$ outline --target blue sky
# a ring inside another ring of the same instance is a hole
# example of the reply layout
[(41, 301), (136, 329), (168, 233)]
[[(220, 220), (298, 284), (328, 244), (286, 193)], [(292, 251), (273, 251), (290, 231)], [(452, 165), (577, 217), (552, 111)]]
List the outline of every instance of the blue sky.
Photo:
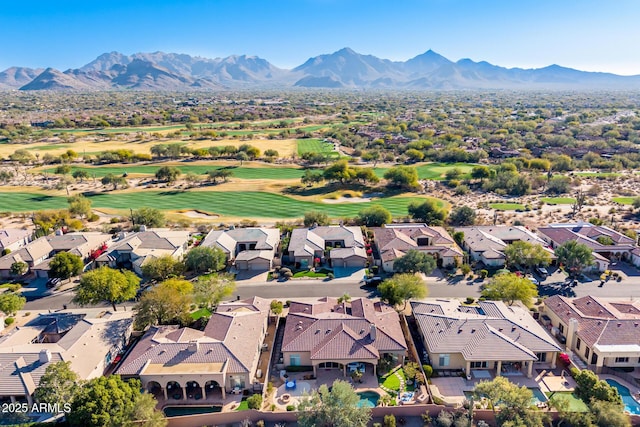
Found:
[(104, 1), (84, 0), (28, 1), (2, 1), (0, 12), (0, 70), (13, 66), (45, 67), (50, 66), (63, 70), (82, 66), (104, 52), (117, 51), (127, 54), (158, 51), (184, 53), (214, 58), (234, 54), (257, 55), (282, 68), (294, 68), (310, 57), (350, 47), (357, 52), (394, 60), (405, 60), (431, 49), (454, 61), (465, 57), (507, 67), (537, 68), (556, 64), (589, 71), (602, 71), (628, 75), (640, 73), (640, 25), (636, 22), (640, 12), (640, 0), (530, 0), (208, 0), (114, 0)]

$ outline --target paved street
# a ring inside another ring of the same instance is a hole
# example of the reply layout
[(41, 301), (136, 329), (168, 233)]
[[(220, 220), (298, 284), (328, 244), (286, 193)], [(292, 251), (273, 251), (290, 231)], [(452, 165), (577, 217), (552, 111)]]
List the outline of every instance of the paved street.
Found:
[[(338, 297), (346, 293), (353, 297), (368, 297), (377, 296), (375, 288), (368, 288), (356, 280), (347, 279), (325, 280), (296, 280), (283, 282), (243, 281), (238, 282), (236, 291), (230, 299), (258, 296), (265, 298), (278, 298), (283, 299), (301, 297), (318, 297), (329, 296)], [(601, 285), (599, 280), (581, 282), (573, 286), (566, 282), (564, 273), (551, 270), (551, 275), (540, 283), (538, 287), (541, 296), (548, 296), (558, 294), (573, 297), (579, 297), (588, 295), (615, 298), (640, 298), (640, 274), (637, 270), (626, 265), (613, 266), (624, 277), (621, 282), (610, 280)], [(470, 296), (476, 298), (480, 296), (481, 281), (457, 280), (448, 280), (440, 276), (429, 276), (426, 281), (429, 296), (441, 298), (451, 297), (462, 298)], [(27, 302), (24, 310), (60, 310), (65, 305), (70, 308), (76, 307), (71, 301), (74, 294), (72, 289)], [(120, 306), (132, 307), (135, 303), (129, 302)], [(108, 308), (108, 303), (103, 305)]]

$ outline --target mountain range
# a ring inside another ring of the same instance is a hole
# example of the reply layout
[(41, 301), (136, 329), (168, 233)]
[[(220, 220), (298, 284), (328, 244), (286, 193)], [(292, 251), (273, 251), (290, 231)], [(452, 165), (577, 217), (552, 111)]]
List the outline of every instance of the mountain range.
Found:
[(609, 73), (587, 72), (554, 65), (537, 69), (505, 68), (482, 61), (477, 63), (467, 58), (454, 62), (431, 50), (403, 62), (389, 60), (357, 53), (347, 47), (335, 52), (317, 56), (290, 70), (279, 68), (259, 57), (245, 55), (211, 59), (182, 54), (158, 52), (127, 55), (116, 52), (106, 53), (80, 68), (61, 71), (52, 68), (40, 69), (13, 67), (0, 72), (0, 90), (73, 90), (80, 91), (103, 90), (218, 90), (248, 88), (311, 88), (441, 90), (480, 89), (550, 89), (565, 90), (640, 89), (640, 76), (622, 76)]

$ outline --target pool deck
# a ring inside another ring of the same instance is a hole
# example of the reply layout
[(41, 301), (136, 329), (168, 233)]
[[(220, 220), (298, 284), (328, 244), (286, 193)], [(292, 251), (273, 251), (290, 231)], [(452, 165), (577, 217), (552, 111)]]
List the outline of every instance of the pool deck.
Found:
[[(434, 395), (437, 396), (449, 404), (462, 405), (467, 398), (464, 393), (473, 391), (477, 383), (495, 378), (493, 371), (484, 371), (482, 377), (468, 380), (462, 377), (436, 377), (431, 379), (431, 390)], [(530, 388), (539, 388), (543, 393), (552, 392), (569, 392), (575, 389), (576, 383), (567, 372), (558, 374), (549, 369), (545, 369), (541, 367), (536, 369), (532, 378), (527, 378), (525, 375), (517, 376), (512, 375), (507, 377), (513, 383)], [(490, 373), (489, 379), (484, 373)]]

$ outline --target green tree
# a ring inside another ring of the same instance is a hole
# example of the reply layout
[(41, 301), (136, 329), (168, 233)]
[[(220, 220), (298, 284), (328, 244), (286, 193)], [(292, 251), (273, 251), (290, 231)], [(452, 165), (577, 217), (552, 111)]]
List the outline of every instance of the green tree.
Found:
[(12, 292), (5, 292), (0, 295), (0, 311), (10, 316), (16, 315), (14, 314), (23, 308), (26, 302), (26, 298), (22, 296)]
[(305, 227), (310, 227), (316, 224), (322, 226), (329, 225), (330, 221), (329, 217), (326, 213), (319, 211), (309, 211), (304, 213), (304, 217), (303, 222)]
[(185, 270), (185, 264), (179, 260), (175, 259), (171, 254), (166, 254), (155, 258), (151, 258), (145, 261), (141, 267), (143, 276), (152, 280), (160, 281), (175, 277), (181, 276)]
[(379, 205), (374, 205), (360, 210), (356, 218), (356, 222), (361, 225), (369, 227), (379, 227), (385, 224), (390, 223), (392, 219), (392, 215), (388, 210), (383, 207)]
[(28, 264), (24, 262), (20, 261), (15, 261), (15, 262), (11, 264), (10, 271), (10, 272), (12, 276), (21, 276), (25, 274), (28, 270)]
[(279, 156), (279, 152), (273, 149), (268, 149), (264, 151), (264, 156), (268, 158), (275, 158)]
[(561, 194), (568, 193), (571, 189), (571, 178), (567, 176), (559, 175), (554, 175), (549, 181), (547, 185), (547, 192), (554, 194)]
[(609, 402), (613, 403), (617, 405), (622, 405), (622, 399), (617, 389), (609, 384), (604, 380), (600, 380), (598, 376), (592, 371), (585, 369), (583, 369), (573, 375), (576, 382), (575, 395), (586, 402), (591, 402), (592, 399)]
[(262, 403), (262, 395), (260, 394), (255, 394), (247, 398), (247, 404), (250, 410), (251, 409), (257, 410), (261, 409)]
[(393, 186), (405, 188), (412, 191), (421, 188), (421, 187), (418, 181), (418, 173), (416, 167), (406, 166), (395, 166), (386, 171), (383, 176)]
[(594, 416), (595, 425), (599, 427), (631, 427), (632, 423), (628, 415), (624, 412), (624, 408), (622, 404), (599, 400), (595, 400), (591, 402), (590, 407)]
[(479, 179), (481, 181), (486, 178), (490, 177), (491, 173), (491, 171), (488, 166), (479, 165), (481, 166), (476, 166), (472, 168), (471, 175), (471, 177), (475, 179)]
[(535, 266), (541, 265), (546, 266), (551, 263), (551, 254), (539, 244), (535, 244), (524, 241), (514, 241), (503, 250), (508, 264), (512, 266), (523, 266), (530, 270)]
[(64, 280), (80, 274), (84, 267), (84, 262), (80, 256), (67, 252), (60, 252), (54, 256), (50, 262), (49, 267), (50, 267), (49, 276), (55, 278), (59, 278)]
[(270, 304), (270, 311), (274, 314), (272, 315), (278, 316), (282, 313), (283, 309), (283, 305), (282, 301), (277, 300), (273, 300)]
[(498, 300), (505, 301), (508, 305), (512, 305), (516, 301), (520, 301), (528, 307), (532, 305), (532, 300), (538, 296), (537, 286), (526, 278), (518, 276), (512, 273), (502, 273), (494, 276), (484, 287), (480, 295), (490, 300)]
[(533, 397), (532, 391), (525, 386), (519, 387), (515, 384), (511, 383), (507, 378), (500, 376), (491, 381), (482, 381), (475, 386), (474, 393), (479, 396), (486, 396), (495, 406), (499, 406), (500, 410), (496, 416), (499, 425), (503, 426), (536, 427), (544, 427), (544, 421), (543, 413), (539, 410), (530, 408)]
[(249, 160), (250, 157), (249, 156), (246, 152), (242, 151), (241, 151), (236, 154), (236, 160), (239, 160), (240, 162), (241, 167), (243, 163), (243, 162)]
[(166, 222), (165, 216), (160, 210), (153, 208), (144, 207), (133, 211), (132, 220), (136, 226), (144, 225), (147, 227), (155, 228), (159, 228), (164, 226)]
[(224, 181), (228, 181), (229, 177), (233, 176), (233, 171), (230, 169), (221, 168), (221, 169), (212, 170), (207, 173), (209, 177), (214, 183), (214, 184), (217, 183), (217, 180), (220, 179)]
[[(70, 426), (95, 427), (138, 426), (161, 427), (166, 425), (166, 420), (162, 419), (156, 415), (155, 407), (157, 403), (154, 398), (145, 397), (141, 392), (141, 384), (139, 380), (134, 379), (124, 382), (119, 375), (112, 375), (108, 377), (98, 377), (87, 382), (79, 391), (71, 403), (71, 411), (67, 416)], [(138, 420), (137, 416), (144, 416)]]
[(89, 178), (89, 174), (86, 170), (80, 169), (76, 169), (78, 170), (73, 171), (72, 176), (73, 178), (78, 180), (82, 183), (84, 180)]
[(448, 221), (451, 225), (456, 226), (470, 226), (475, 224), (476, 218), (476, 211), (468, 206), (464, 206), (453, 209), (449, 216)]
[(181, 171), (177, 168), (172, 166), (163, 166), (156, 171), (155, 176), (158, 181), (163, 181), (171, 183), (176, 181), (179, 176), (181, 175)]
[(393, 264), (393, 271), (399, 273), (412, 273), (421, 272), (428, 275), (436, 268), (436, 262), (433, 256), (417, 250), (410, 249), (401, 257), (396, 259)]
[(69, 210), (70, 214), (84, 218), (88, 218), (91, 214), (91, 200), (87, 198), (82, 195), (78, 194), (68, 198), (67, 201), (69, 204)]
[(298, 407), (299, 413), (297, 422), (300, 427), (326, 427), (335, 426), (366, 427), (371, 417), (371, 412), (370, 408), (364, 407), (359, 407), (360, 398), (348, 382), (339, 380), (335, 380), (330, 390), (326, 384), (321, 385), (318, 389), (311, 392), (310, 396), (303, 397)]
[(194, 300), (199, 307), (203, 307), (209, 309), (214, 309), (223, 299), (232, 295), (236, 288), (236, 284), (232, 274), (220, 274), (212, 273), (212, 274), (200, 276), (194, 284)]
[(415, 200), (410, 203), (408, 207), (408, 214), (414, 219), (425, 223), (432, 226), (438, 226), (443, 225), (448, 213), (446, 209), (440, 206), (436, 200), (432, 199), (425, 199), (420, 201)]
[(558, 263), (564, 266), (568, 271), (570, 275), (575, 276), (587, 267), (593, 265), (594, 261), (592, 250), (586, 245), (574, 240), (570, 240), (557, 247), (555, 253)]
[(308, 169), (306, 169), (302, 177), (301, 178), (301, 183), (307, 186), (312, 186), (313, 184), (320, 183), (324, 181), (324, 177), (323, 173), (315, 173)]
[(406, 307), (407, 301), (412, 298), (421, 299), (426, 297), (428, 293), (424, 281), (419, 277), (413, 274), (406, 273), (395, 275), (391, 278), (383, 281), (378, 287), (378, 291), (382, 300), (393, 306), (397, 306), (403, 302), (403, 311)]
[(168, 279), (142, 294), (139, 302), (134, 309), (137, 311), (135, 323), (138, 330), (142, 330), (148, 326), (153, 325), (159, 325), (177, 323), (184, 325), (188, 324), (190, 320), (189, 314), (191, 305), (194, 301), (193, 296), (193, 292), (194, 288), (191, 282), (181, 279)]
[(41, 378), (38, 387), (35, 392), (35, 399), (40, 402), (53, 404), (63, 402), (67, 403), (71, 402), (79, 390), (80, 380), (77, 374), (71, 369), (69, 361), (61, 361), (54, 363), (50, 363), (47, 367), (44, 374)]
[(54, 172), (55, 174), (64, 175), (71, 173), (71, 166), (64, 164), (65, 165), (60, 165), (55, 168)]
[(36, 159), (34, 155), (26, 149), (19, 149), (12, 153), (9, 157), (10, 160), (18, 163), (23, 165), (28, 164), (32, 162)]
[(338, 181), (343, 184), (352, 180), (355, 178), (356, 172), (353, 168), (350, 167), (347, 160), (339, 160), (329, 166), (324, 170), (323, 175), (324, 179), (328, 181)]
[(134, 298), (139, 288), (140, 280), (135, 274), (127, 270), (120, 271), (104, 266), (97, 269), (90, 271), (83, 275), (76, 290), (76, 294), (73, 300), (79, 305), (95, 304), (106, 302), (110, 303), (116, 312), (116, 304), (121, 303), (130, 299)]
[(199, 246), (192, 249), (185, 255), (185, 265), (187, 270), (199, 273), (210, 271), (219, 271), (225, 268), (226, 264), (226, 255), (220, 248)]
[(370, 184), (374, 184), (379, 183), (380, 179), (375, 173), (373, 169), (369, 168), (355, 168), (355, 172), (354, 179), (361, 182), (365, 184), (369, 183)]
[(117, 176), (113, 174), (107, 174), (101, 179), (101, 183), (104, 185), (113, 185), (113, 190), (117, 190), (118, 186), (123, 187), (121, 188), (126, 188), (128, 184), (126, 178), (122, 176)]

